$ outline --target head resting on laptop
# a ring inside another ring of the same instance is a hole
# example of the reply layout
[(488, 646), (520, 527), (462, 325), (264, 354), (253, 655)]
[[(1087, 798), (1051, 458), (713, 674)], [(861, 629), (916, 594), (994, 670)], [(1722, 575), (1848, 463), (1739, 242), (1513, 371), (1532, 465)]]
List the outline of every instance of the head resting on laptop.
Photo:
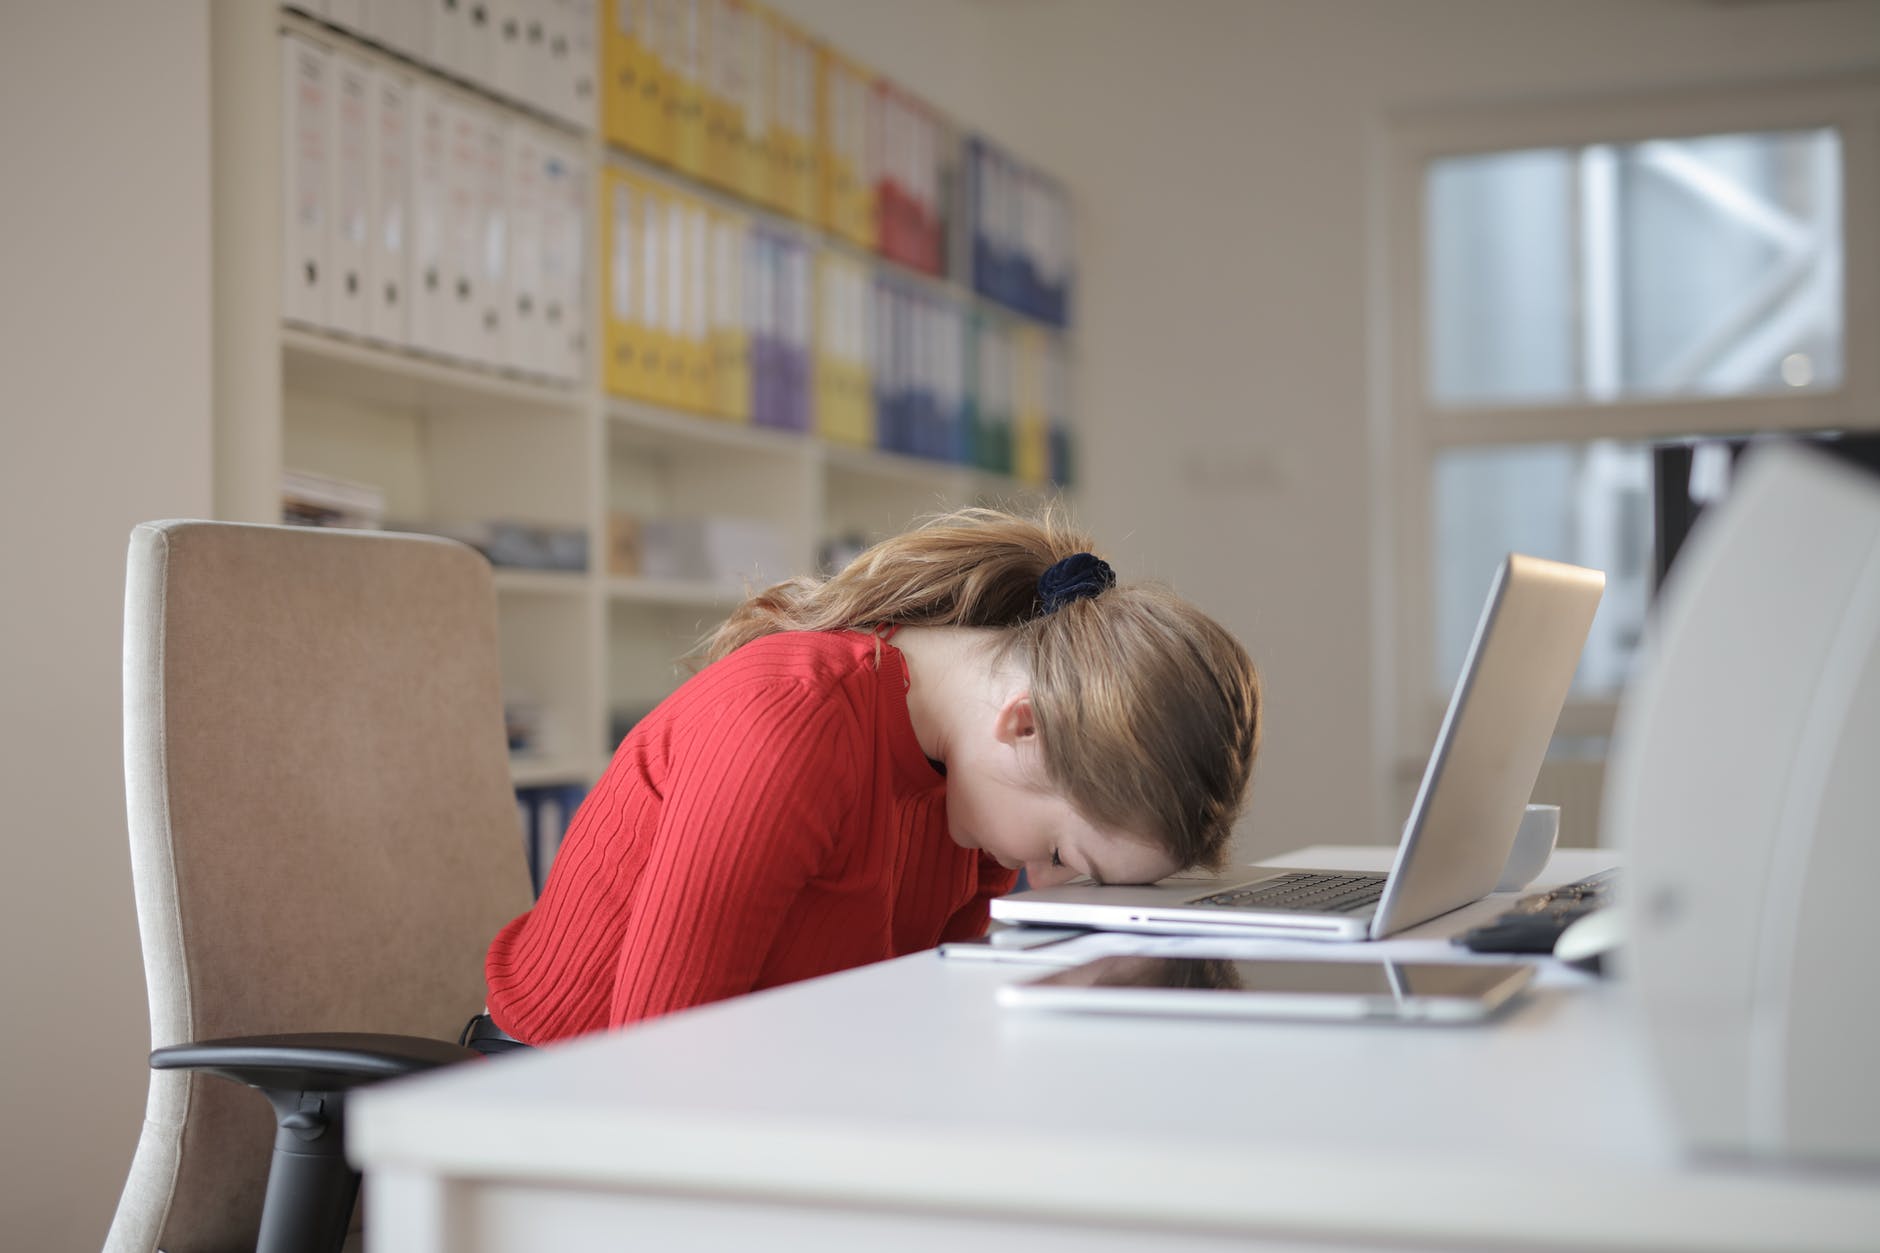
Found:
[(1035, 887), (1087, 873), (1106, 881), (1144, 882), (1195, 866), (1218, 868), (1226, 858), (1232, 826), (1244, 803), (1261, 732), (1260, 676), (1244, 648), (1216, 622), (1161, 585), (1117, 583), (1109, 565), (1091, 554), (1092, 541), (1051, 510), (1033, 518), (981, 507), (934, 516), (912, 530), (876, 544), (831, 577), (790, 579), (749, 598), (700, 648), (704, 660), (716, 660), (753, 639), (779, 631), (860, 629), (889, 634), (909, 660), (909, 713), (923, 748), (946, 768), (948, 818), (955, 841), (1027, 870)]

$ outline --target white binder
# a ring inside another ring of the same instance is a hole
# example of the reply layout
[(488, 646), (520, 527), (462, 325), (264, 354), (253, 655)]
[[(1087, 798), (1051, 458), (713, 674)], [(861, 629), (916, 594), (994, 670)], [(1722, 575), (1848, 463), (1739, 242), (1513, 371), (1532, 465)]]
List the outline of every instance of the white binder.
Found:
[(544, 364), (553, 377), (577, 382), (586, 376), (587, 342), (587, 306), (585, 292), (587, 245), (584, 228), (587, 195), (585, 166), (572, 144), (544, 134), (543, 191), (544, 218), (543, 277), (543, 314), (547, 347)]
[(389, 345), (402, 346), (410, 342), (412, 224), (413, 140), (411, 87), (407, 78), (382, 68), (372, 75), (372, 105), (369, 116), (369, 227), (366, 335)]
[(498, 94), (510, 100), (528, 104), (533, 103), (529, 93), (529, 63), (526, 54), (526, 21), (528, 13), (534, 6), (534, 0), (484, 0), (490, 11), (490, 37), (492, 45), (490, 87)]
[(555, 115), (585, 131), (596, 129), (600, 71), (595, 0), (550, 0), (562, 13), (567, 35), (567, 55), (562, 74), (553, 82), (547, 104)]
[(472, 0), (424, 0), (430, 13), (426, 31), (427, 46), (422, 60), (444, 73), (460, 78), (467, 78), (470, 56), (468, 49), (470, 30), (468, 11)]
[(465, 98), (452, 96), (444, 99), (447, 145), (444, 173), (444, 268), (447, 291), (443, 350), (450, 356), (469, 359), (476, 347), (478, 244), (482, 126), (480, 110)]
[(475, 110), (478, 124), (473, 282), (474, 301), (468, 353), (473, 361), (490, 369), (502, 368), (509, 363), (508, 321), (509, 289), (508, 157), (507, 120), (493, 109), (478, 104)]
[(325, 48), (290, 33), (282, 36), (283, 76), (283, 225), (282, 316), (288, 320), (320, 328), (326, 326), (328, 277), (326, 256), (328, 175), (331, 150), (330, 70)]
[(370, 232), (371, 118), (373, 103), (373, 71), (364, 61), (336, 50), (328, 54), (331, 150), (327, 189), (328, 221), (327, 266), (331, 281), (327, 301), (327, 323), (333, 330), (364, 337), (368, 329)]
[(416, 61), (427, 61), (430, 55), (429, 32), (433, 8), (441, 7), (441, 0), (365, 0), (365, 31), (368, 38), (381, 46)]
[(452, 348), (451, 315), (453, 285), (448, 244), (448, 178), (450, 146), (450, 115), (448, 102), (438, 87), (420, 81), (413, 84), (409, 99), (412, 134), (410, 193), (410, 316), (408, 341), (414, 348), (441, 355), (448, 355)]
[(560, 116), (563, 94), (562, 84), (569, 58), (568, 10), (561, 0), (529, 0), (541, 32), (541, 39), (531, 50), (533, 54), (527, 62), (527, 104), (547, 116)]
[(508, 171), (509, 291), (506, 366), (530, 375), (552, 374), (543, 317), (544, 179), (546, 157), (538, 128), (518, 122), (509, 127)]
[(453, 47), (457, 59), (452, 69), (460, 78), (485, 89), (492, 89), (495, 85), (498, 39), (493, 18), (493, 6), (490, 0), (459, 0), (457, 8), (461, 32)]
[(511, 71), (514, 77), (514, 99), (539, 112), (547, 112), (549, 72), (549, 20), (553, 0), (505, 0), (506, 6), (516, 17), (519, 29), (515, 47), (516, 59)]

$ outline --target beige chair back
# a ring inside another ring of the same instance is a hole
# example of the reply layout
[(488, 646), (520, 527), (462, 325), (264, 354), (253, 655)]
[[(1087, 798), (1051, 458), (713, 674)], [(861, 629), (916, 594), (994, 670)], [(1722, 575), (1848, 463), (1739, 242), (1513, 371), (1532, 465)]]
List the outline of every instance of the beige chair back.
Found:
[[(459, 544), (427, 537), (174, 520), (137, 526), (129, 544), (124, 657), (126, 777), (134, 885), (149, 995), (153, 1047), (219, 1037), (302, 1031), (389, 1032), (452, 1039), (484, 1002), (483, 953), (497, 929), (531, 903), (509, 772), (499, 685), (496, 608), (490, 569), (482, 556)], [(274, 1121), (259, 1094), (209, 1076), (153, 1071), (146, 1120), (106, 1249), (140, 1253), (253, 1248)]]

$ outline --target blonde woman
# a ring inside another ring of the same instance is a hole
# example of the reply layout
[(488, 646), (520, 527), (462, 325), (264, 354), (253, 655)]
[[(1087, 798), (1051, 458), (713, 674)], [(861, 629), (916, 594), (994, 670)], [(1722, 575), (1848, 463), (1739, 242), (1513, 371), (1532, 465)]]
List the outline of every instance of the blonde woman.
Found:
[(1247, 789), (1260, 734), (1260, 679), (1245, 650), (1213, 620), (1157, 586), (1119, 586), (1087, 538), (1057, 521), (969, 508), (873, 546), (833, 577), (784, 582), (746, 601), (707, 643), (705, 667), (636, 726), (574, 818), (537, 905), (498, 933), (486, 960), (491, 1003), (482, 1035), (536, 1045), (983, 934), (991, 898), (1012, 889), (1020, 868), (1040, 887), (1083, 875), (1105, 882), (1147, 883), (1192, 866), (1219, 866)]

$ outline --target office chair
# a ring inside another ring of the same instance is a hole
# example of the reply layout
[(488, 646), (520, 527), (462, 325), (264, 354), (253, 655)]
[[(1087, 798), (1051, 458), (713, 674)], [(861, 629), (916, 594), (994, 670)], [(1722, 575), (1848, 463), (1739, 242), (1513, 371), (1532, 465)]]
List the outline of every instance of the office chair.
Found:
[(344, 1092), (358, 1084), (473, 1057), (450, 1041), (485, 1002), (482, 957), (493, 934), (532, 900), (510, 780), (499, 684), (495, 602), (490, 568), (478, 553), (431, 537), (175, 520), (139, 525), (129, 539), (124, 660), (126, 781), (133, 875), (155, 1050), (145, 1125), (106, 1246), (108, 1253), (339, 1248), (349, 1229), (359, 1179), (343, 1158)]

